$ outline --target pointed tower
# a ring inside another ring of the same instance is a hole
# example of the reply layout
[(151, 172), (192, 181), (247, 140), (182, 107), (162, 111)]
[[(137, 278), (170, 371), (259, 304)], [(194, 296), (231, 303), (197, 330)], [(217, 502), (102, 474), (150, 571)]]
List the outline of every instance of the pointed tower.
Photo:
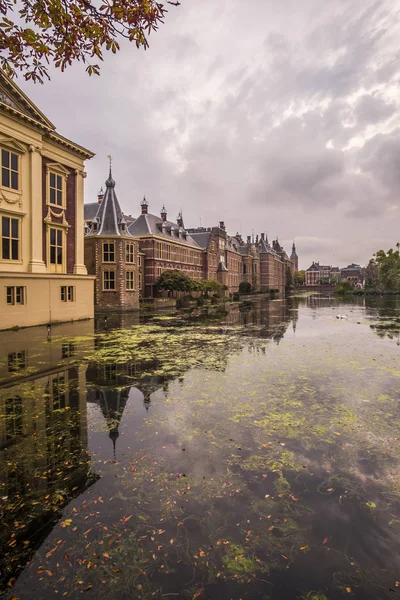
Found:
[(139, 278), (138, 274), (139, 252), (139, 242), (130, 234), (115, 191), (115, 182), (112, 176), (110, 159), (109, 176), (105, 183), (106, 189), (90, 228), (85, 237), (85, 263), (89, 274), (96, 275), (95, 288), (95, 306), (102, 310), (135, 309), (139, 309)]
[(292, 251), (290, 258), (290, 261), (292, 265), (294, 271), (298, 271), (298, 254), (297, 256), (295, 243), (293, 240)]

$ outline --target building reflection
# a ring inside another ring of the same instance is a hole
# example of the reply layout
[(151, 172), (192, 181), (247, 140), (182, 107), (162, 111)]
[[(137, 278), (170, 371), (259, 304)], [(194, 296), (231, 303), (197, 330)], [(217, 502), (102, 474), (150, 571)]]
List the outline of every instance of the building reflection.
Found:
[(90, 471), (87, 434), (86, 384), (86, 365), (78, 362), (83, 349), (65, 340), (65, 336), (80, 336), (93, 333), (93, 321), (76, 324), (53, 326), (52, 339), (47, 341), (47, 328), (26, 329), (14, 332), (3, 332), (0, 336), (1, 347), (7, 350), (0, 362), (0, 485), (1, 518), (2, 524), (0, 530), (0, 584), (1, 588), (30, 558), (36, 545), (44, 539), (59, 517), (62, 507), (95, 480)]
[[(153, 350), (150, 343), (147, 360), (133, 358), (124, 364), (113, 362), (87, 362), (86, 356), (94, 356), (96, 349), (107, 343), (107, 336), (95, 336), (95, 327), (104, 334), (104, 320), (54, 326), (48, 339), (47, 328), (35, 328), (0, 333), (0, 345), (5, 351), (0, 357), (0, 505), (3, 526), (0, 530), (0, 551), (1, 589), (29, 560), (34, 550), (46, 537), (59, 518), (65, 505), (96, 480), (91, 470), (88, 448), (87, 403), (96, 403), (100, 408), (106, 423), (110, 440), (110, 453), (116, 459), (121, 420), (132, 389), (140, 391), (144, 408), (149, 411), (153, 395), (162, 391), (166, 394), (171, 381), (183, 381), (187, 371), (194, 367), (192, 362), (181, 359), (186, 350), (196, 358), (195, 367), (224, 372), (230, 356), (244, 349), (264, 353), (268, 343), (279, 343), (291, 323), (295, 326), (298, 314), (294, 301), (272, 302), (256, 299), (250, 302), (211, 306), (206, 310), (196, 309), (182, 313), (182, 318), (196, 332), (211, 324), (212, 330), (206, 353), (202, 348), (202, 336), (184, 334), (182, 355), (172, 356)], [(110, 316), (106, 326), (111, 329), (138, 324), (138, 314)], [(227, 336), (225, 344), (221, 345), (217, 335), (232, 334), (232, 326), (239, 326), (236, 337)]]

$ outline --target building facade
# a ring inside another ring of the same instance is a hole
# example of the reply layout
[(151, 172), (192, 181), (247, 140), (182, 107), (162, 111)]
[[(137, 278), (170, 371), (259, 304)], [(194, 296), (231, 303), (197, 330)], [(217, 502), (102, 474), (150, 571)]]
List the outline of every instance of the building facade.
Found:
[(363, 274), (363, 270), (361, 266), (357, 264), (353, 263), (345, 267), (340, 270), (340, 278), (345, 279), (355, 284), (362, 284), (364, 279)]
[(340, 270), (338, 267), (334, 267), (325, 265), (321, 265), (317, 262), (314, 261), (310, 267), (306, 270), (305, 275), (305, 284), (311, 286), (330, 284), (335, 284), (339, 281), (340, 277)]
[(222, 220), (217, 227), (205, 228), (201, 227), (189, 229), (190, 235), (203, 250), (203, 268), (202, 279), (215, 280), (219, 281), (222, 285), (226, 285), (230, 293), (239, 291), (239, 285), (242, 280), (242, 258), (237, 249), (237, 245), (234, 239), (227, 235), (225, 224)]
[(94, 216), (90, 215), (90, 227), (89, 225), (88, 210), (85, 206), (87, 230), (85, 237), (85, 264), (89, 274), (95, 275), (95, 304), (97, 308), (106, 310), (125, 309), (138, 309), (141, 283), (139, 257), (139, 241), (129, 232), (125, 218), (121, 210), (115, 191), (115, 182), (112, 176), (110, 167), (110, 173), (106, 183), (106, 191), (97, 204), (97, 210)]
[(138, 241), (142, 258), (143, 279), (142, 284), (143, 296), (148, 298), (164, 294), (156, 289), (156, 281), (165, 270), (181, 270), (189, 277), (195, 280), (200, 280), (203, 276), (203, 250), (185, 229), (183, 225), (182, 215), (179, 215), (176, 223), (168, 221), (165, 206), (161, 211), (160, 217), (148, 213), (148, 201), (144, 198), (141, 204), (141, 215), (129, 225), (128, 230), (131, 236)]
[(57, 133), (54, 126), (18, 87), (1, 71), (0, 76), (0, 153), (1, 165), (0, 198), (1, 243), (0, 248), (0, 329), (28, 326), (89, 318), (93, 317), (93, 278), (88, 277), (84, 261), (83, 227), (84, 223), (83, 205), (84, 201), (84, 161), (94, 156), (91, 152)]

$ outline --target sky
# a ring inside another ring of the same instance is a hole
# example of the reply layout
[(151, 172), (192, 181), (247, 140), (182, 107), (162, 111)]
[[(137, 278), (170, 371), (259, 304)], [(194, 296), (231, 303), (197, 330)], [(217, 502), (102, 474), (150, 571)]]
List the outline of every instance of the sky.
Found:
[(267, 232), (270, 241), (276, 237), (289, 253), (295, 239), (300, 268), (308, 268), (313, 260), (341, 267), (353, 262), (366, 264), (376, 250), (392, 248), (400, 239), (400, 117), (398, 112), (400, 77), (400, 6), (396, 0), (242, 0), (182, 0), (179, 7), (170, 6), (164, 25), (149, 37), (150, 49), (138, 50), (133, 44), (123, 43), (118, 54), (106, 54), (99, 77), (89, 77), (80, 63), (63, 73), (51, 71), (51, 81), (41, 85), (23, 81), (21, 75), (16, 81), (55, 125), (60, 133), (96, 153), (96, 157), (86, 163), (85, 202), (94, 201), (109, 172), (107, 155), (112, 154), (117, 196), (124, 212), (136, 217), (140, 212), (140, 202), (145, 194), (152, 214), (159, 214), (164, 203), (170, 220), (175, 220), (182, 206), (185, 227), (214, 226), (223, 219), (230, 235)]

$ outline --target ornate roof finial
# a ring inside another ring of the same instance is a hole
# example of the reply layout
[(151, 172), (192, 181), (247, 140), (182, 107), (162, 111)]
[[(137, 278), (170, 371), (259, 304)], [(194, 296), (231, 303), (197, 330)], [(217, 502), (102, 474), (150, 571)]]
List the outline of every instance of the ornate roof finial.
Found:
[(115, 187), (115, 182), (112, 177), (112, 157), (111, 155), (107, 155), (107, 156), (109, 159), (109, 176), (106, 182), (105, 182), (107, 187)]

